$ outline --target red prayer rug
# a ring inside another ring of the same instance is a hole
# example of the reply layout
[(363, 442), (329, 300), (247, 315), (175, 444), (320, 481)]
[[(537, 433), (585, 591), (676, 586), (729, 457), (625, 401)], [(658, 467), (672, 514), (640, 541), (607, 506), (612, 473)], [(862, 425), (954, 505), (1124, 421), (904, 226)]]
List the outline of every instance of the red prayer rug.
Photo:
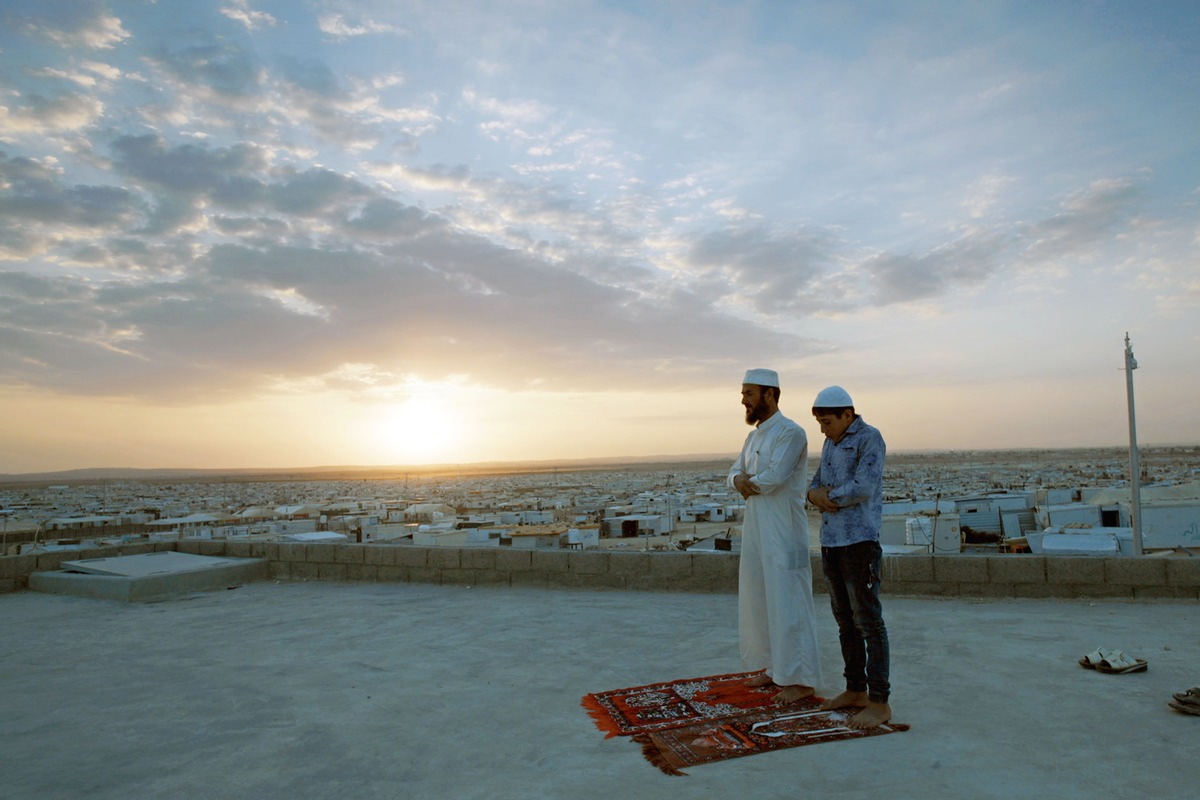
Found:
[(582, 704), (607, 738), (619, 735), (632, 735), (677, 727), (709, 719), (728, 717), (769, 706), (780, 688), (770, 684), (764, 687), (747, 687), (745, 681), (759, 672), (747, 672), (681, 680), (590, 694), (583, 697)]
[(642, 745), (645, 758), (668, 775), (684, 775), (683, 768), (780, 749), (841, 740), (870, 737), (908, 730), (908, 725), (890, 722), (868, 730), (858, 730), (847, 727), (845, 722), (859, 710), (849, 709), (821, 711), (819, 702), (810, 699), (785, 706), (779, 706), (724, 719), (716, 719), (671, 729), (636, 735), (632, 739)]
[(772, 685), (755, 688), (745, 686), (745, 680), (758, 673), (751, 672), (682, 680), (586, 695), (582, 704), (606, 736), (629, 735), (640, 745), (647, 760), (669, 775), (684, 775), (683, 768), (775, 750), (825, 742), (876, 736), (908, 730), (908, 725), (890, 722), (870, 730), (854, 730), (845, 724), (858, 709), (820, 710), (821, 698), (811, 698), (785, 705), (773, 705), (773, 697), (781, 689)]

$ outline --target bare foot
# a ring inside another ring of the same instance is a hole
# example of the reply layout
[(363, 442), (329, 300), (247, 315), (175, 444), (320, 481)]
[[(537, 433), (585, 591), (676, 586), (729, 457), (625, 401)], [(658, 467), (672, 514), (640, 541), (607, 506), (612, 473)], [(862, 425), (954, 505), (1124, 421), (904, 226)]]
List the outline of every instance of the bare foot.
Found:
[(867, 706), (847, 722), (848, 726), (855, 729), (865, 730), (877, 727), (891, 720), (892, 712), (890, 707), (887, 703), (868, 702)]
[(764, 672), (750, 678), (745, 681), (745, 685), (754, 688), (762, 687), (772, 685), (773, 683), (772, 679)]
[(790, 685), (785, 687), (773, 697), (775, 704), (788, 704), (797, 702), (806, 698), (811, 697), (815, 694), (815, 687), (800, 684), (802, 685)]
[(821, 710), (828, 710), (853, 707), (864, 707), (870, 704), (867, 692), (860, 692), (847, 690), (835, 697), (824, 701), (821, 706)]

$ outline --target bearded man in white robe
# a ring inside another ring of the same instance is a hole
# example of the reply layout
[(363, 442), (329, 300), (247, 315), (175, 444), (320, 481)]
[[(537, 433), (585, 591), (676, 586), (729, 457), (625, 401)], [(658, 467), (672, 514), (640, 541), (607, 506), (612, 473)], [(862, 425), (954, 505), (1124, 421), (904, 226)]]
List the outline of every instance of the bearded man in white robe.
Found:
[(746, 681), (750, 686), (780, 685), (775, 701), (787, 704), (814, 695), (821, 678), (816, 632), (805, 496), (807, 489), (807, 436), (802, 428), (779, 411), (780, 386), (777, 372), (767, 369), (752, 369), (746, 372), (741, 390), (747, 423), (754, 426), (728, 476), (728, 482), (745, 500), (739, 575), (739, 644), (744, 670), (761, 672)]

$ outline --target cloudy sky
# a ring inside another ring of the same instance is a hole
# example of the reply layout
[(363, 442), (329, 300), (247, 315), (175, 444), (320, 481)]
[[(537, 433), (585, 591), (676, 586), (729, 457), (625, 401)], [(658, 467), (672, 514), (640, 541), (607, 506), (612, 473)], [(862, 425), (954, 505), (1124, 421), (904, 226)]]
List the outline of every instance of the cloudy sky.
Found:
[(1200, 443), (1200, 8), (1193, 2), (829, 2), (337, 0), (5, 0), (0, 3), (0, 473), (88, 467), (244, 467), (403, 464), (735, 452), (745, 434), (738, 388), (746, 367), (773, 366), (783, 375), (783, 410), (819, 437), (807, 408), (822, 385), (843, 384), (894, 449), (1127, 445), (1124, 334), (1134, 342), (1139, 442)]

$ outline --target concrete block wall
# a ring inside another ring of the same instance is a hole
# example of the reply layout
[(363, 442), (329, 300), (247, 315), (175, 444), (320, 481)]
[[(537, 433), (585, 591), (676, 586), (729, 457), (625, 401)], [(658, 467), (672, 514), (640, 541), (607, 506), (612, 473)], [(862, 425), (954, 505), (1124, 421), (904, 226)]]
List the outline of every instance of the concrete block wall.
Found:
[[(267, 559), (272, 579), (422, 583), (659, 591), (736, 593), (739, 557), (731, 553), (712, 553), (440, 547), (374, 544), (282, 543), (191, 540), (17, 556), (0, 557), (0, 593), (25, 589), (31, 572), (58, 569), (62, 561), (170, 550), (204, 555)], [(882, 586), (885, 594), (956, 597), (1042, 597), (1200, 600), (1200, 558), (1110, 558), (1081, 556), (973, 555), (893, 556), (884, 558)], [(812, 556), (814, 592), (825, 593), (819, 555)]]
[(502, 548), (424, 547), (385, 545), (260, 543), (207, 541), (179, 541), (178, 550), (202, 555), (267, 558), (272, 578), (280, 580), (308, 580), (414, 582), (454, 585), (497, 585), (661, 591), (736, 592), (738, 559), (727, 554), (616, 552), (589, 550), (533, 550)]
[[(737, 593), (739, 557), (733, 553), (565, 550), (341, 544), (281, 544), (200, 541), (179, 543), (180, 550), (202, 554), (267, 558), (274, 578), (284, 580), (313, 580), (411, 582), (463, 585), (500, 585), (650, 591)], [(884, 559), (882, 587), (886, 594), (957, 597), (1074, 597), (1200, 600), (1200, 558), (1111, 558), (1080, 556), (975, 555), (891, 556)], [(812, 555), (813, 591), (825, 593), (820, 556)]]

